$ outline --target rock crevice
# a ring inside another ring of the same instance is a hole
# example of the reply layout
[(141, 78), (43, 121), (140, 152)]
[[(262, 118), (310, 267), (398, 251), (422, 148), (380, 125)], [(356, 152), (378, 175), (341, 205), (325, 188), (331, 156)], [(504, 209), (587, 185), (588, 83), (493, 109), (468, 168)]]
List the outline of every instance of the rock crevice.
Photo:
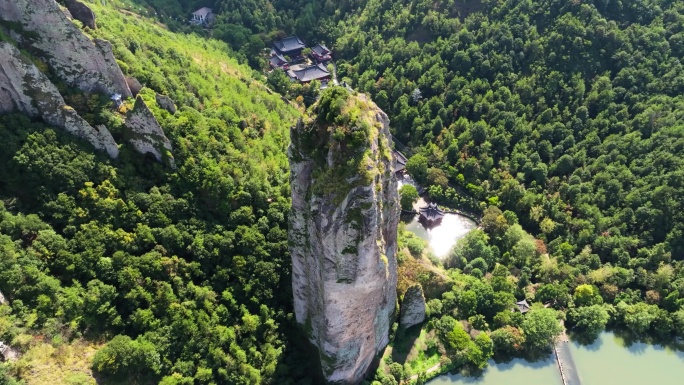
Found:
[(0, 113), (20, 112), (34, 118), (40, 118), (47, 123), (63, 129), (67, 132), (87, 141), (99, 150), (104, 150), (113, 158), (117, 158), (119, 153), (118, 147), (110, 132), (104, 128), (93, 128), (70, 107), (65, 102), (58, 90), (49, 80), (31, 61), (21, 55), (18, 49), (9, 43), (0, 41)]
[[(323, 94), (317, 108), (318, 119), (307, 123), (301, 122), (291, 129), (292, 142), (289, 151), (291, 170), (292, 207), (289, 236), (293, 267), (293, 285), (296, 319), (304, 327), (311, 342), (318, 347), (325, 379), (331, 383), (354, 384), (361, 382), (373, 359), (388, 343), (390, 325), (396, 302), (396, 257), (399, 210), (396, 179), (392, 173), (389, 124), (388, 116), (362, 95), (344, 95), (345, 89), (332, 89)], [(347, 104), (336, 113), (345, 116), (347, 110), (357, 110), (361, 114), (340, 124), (329, 122), (331, 98)]]
[(170, 140), (166, 136), (162, 128), (140, 95), (136, 99), (134, 107), (128, 115), (125, 124), (127, 129), (124, 133), (125, 138), (140, 154), (152, 154), (157, 161), (161, 162), (165, 159), (172, 167), (174, 164), (171, 152), (172, 148)]

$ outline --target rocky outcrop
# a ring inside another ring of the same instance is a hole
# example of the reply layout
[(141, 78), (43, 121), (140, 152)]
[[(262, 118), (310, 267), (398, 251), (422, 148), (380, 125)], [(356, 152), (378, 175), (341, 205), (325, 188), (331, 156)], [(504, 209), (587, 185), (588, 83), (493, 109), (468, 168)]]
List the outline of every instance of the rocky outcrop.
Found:
[(135, 97), (139, 94), (143, 87), (143, 85), (134, 77), (130, 77), (126, 76), (125, 79), (128, 86), (131, 91), (132, 95)]
[(134, 107), (128, 115), (125, 124), (126, 129), (124, 133), (124, 137), (140, 154), (152, 154), (157, 161), (161, 162), (165, 160), (173, 167), (173, 158), (171, 154), (172, 147), (170, 142), (164, 133), (161, 127), (151, 111), (143, 100), (141, 96), (137, 96)]
[(79, 21), (85, 26), (91, 29), (96, 29), (96, 22), (95, 15), (89, 7), (85, 4), (77, 0), (65, 0), (65, 5), (69, 11), (72, 17)]
[(405, 294), (401, 305), (400, 320), (400, 326), (405, 329), (423, 322), (426, 317), (426, 302), (421, 285), (417, 284), (410, 287)]
[(53, 72), (69, 85), (88, 93), (121, 94), (124, 98), (131, 97), (131, 92), (113, 55), (111, 45), (107, 42), (100, 40), (91, 41), (83, 32), (74, 25), (60, 9), (55, 0), (0, 0), (0, 21), (4, 21), (6, 26), (12, 30), (11, 36), (18, 39), (19, 43), (47, 62)]
[[(292, 198), (289, 235), (293, 269), (293, 288), (296, 319), (305, 329), (311, 342), (318, 347), (325, 378), (331, 383), (354, 384), (361, 382), (375, 356), (387, 345), (390, 325), (396, 302), (396, 259), (399, 210), (396, 179), (391, 169), (389, 118), (364, 96), (352, 96), (343, 88), (335, 87), (325, 91), (315, 109), (319, 117), (308, 123), (299, 122), (291, 131), (290, 157)], [(343, 127), (332, 123), (334, 115), (347, 123)], [(346, 111), (361, 111), (354, 115), (346, 115)]]
[(3, 361), (11, 361), (9, 362), (16, 361), (19, 357), (19, 353), (14, 349), (8, 345), (7, 346), (4, 342), (0, 341), (0, 359)]
[(14, 111), (21, 112), (31, 117), (40, 118), (48, 124), (59, 127), (72, 134), (87, 141), (97, 149), (107, 151), (110, 157), (114, 158), (118, 157), (119, 151), (116, 143), (108, 130), (93, 128), (70, 107), (66, 105), (64, 100), (56, 88), (42, 72), (29, 60), (21, 55), (18, 49), (6, 42), (0, 42), (0, 114)]
[(166, 110), (171, 114), (175, 114), (177, 110), (174, 101), (169, 97), (165, 95), (157, 94), (156, 95), (156, 101), (159, 106), (160, 107)]
[(1, 291), (0, 293), (0, 305), (4, 305), (6, 302), (6, 300), (3, 294), (2, 293)]

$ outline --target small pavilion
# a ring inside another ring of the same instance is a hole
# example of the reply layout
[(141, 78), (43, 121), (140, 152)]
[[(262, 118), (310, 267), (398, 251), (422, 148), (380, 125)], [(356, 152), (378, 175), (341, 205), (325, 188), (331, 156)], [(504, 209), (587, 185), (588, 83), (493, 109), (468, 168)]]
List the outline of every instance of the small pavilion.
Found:
[(530, 304), (525, 300), (520, 301), (516, 302), (516, 306), (518, 311), (523, 314), (527, 313), (531, 308)]
[(441, 209), (439, 209), (436, 203), (429, 203), (428, 206), (419, 209), (420, 216), (419, 220), (423, 225), (427, 227), (431, 227), (440, 224), (445, 214)]

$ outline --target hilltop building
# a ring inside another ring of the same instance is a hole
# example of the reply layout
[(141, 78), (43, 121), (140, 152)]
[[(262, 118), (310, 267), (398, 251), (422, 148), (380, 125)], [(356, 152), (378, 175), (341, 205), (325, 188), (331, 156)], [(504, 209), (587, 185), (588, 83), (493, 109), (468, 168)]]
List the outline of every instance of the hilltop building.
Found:
[(273, 69), (280, 68), (284, 70), (288, 70), (289, 68), (289, 63), (283, 56), (279, 54), (275, 54), (270, 58), (269, 63), (271, 68)]
[(320, 63), (324, 63), (332, 60), (332, 53), (326, 46), (321, 44), (318, 44), (311, 49), (311, 55), (313, 59)]
[(297, 57), (301, 56), (302, 50), (307, 46), (296, 36), (291, 36), (284, 39), (277, 41), (275, 41), (273, 46), (277, 54), (284, 56)]
[(316, 80), (327, 83), (331, 78), (331, 74), (325, 66), (319, 63), (320, 64), (305, 67), (298, 69), (290, 69), (287, 73), (290, 78), (305, 84), (310, 82)]
[(192, 13), (192, 17), (190, 23), (194, 25), (203, 25), (207, 26), (213, 22), (215, 18), (212, 9), (207, 7), (203, 7)]

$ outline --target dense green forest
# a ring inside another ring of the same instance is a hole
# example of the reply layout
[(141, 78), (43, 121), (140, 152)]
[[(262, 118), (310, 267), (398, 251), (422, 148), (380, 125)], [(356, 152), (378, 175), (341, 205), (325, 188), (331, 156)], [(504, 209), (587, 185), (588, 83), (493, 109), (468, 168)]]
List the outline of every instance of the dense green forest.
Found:
[[(637, 337), (668, 341), (684, 335), (684, 4), (673, 0), (523, 1), (260, 0), (174, 1), (136, 0), (93, 5), (100, 29), (88, 33), (112, 41), (121, 68), (150, 88), (143, 93), (173, 144), (177, 170), (149, 162), (124, 147), (120, 159), (111, 161), (55, 130), (14, 114), (0, 119), (0, 254), (0, 289), (12, 302), (0, 308), (0, 338), (28, 351), (36, 346), (35, 334), (57, 348), (81, 337), (105, 344), (92, 359), (96, 374), (109, 381), (127, 383), (204, 384), (305, 383), (313, 381), (302, 364), (292, 317), (287, 229), (289, 202), (286, 148), (288, 127), (300, 113), (261, 86), (264, 48), (275, 38), (297, 32), (309, 43), (321, 41), (333, 48), (340, 78), (371, 97), (391, 117), (393, 134), (412, 149), (408, 172), (426, 187), (432, 201), (481, 214), (483, 228), (470, 233), (443, 263), (446, 274), (424, 265), (425, 245), (409, 234), (402, 234), (400, 261), (404, 284), (419, 283), (427, 290), (429, 319), (423, 330), (435, 338), (425, 349), (426, 362), (405, 363), (384, 359), (375, 379), (385, 385), (419, 374), (436, 361), (447, 367), (482, 368), (489, 357), (528, 356), (544, 350), (558, 332), (558, 317), (588, 341), (609, 325)], [(119, 136), (121, 121), (102, 101), (65, 90), (68, 101), (93, 123), (104, 124)], [(212, 31), (183, 23), (193, 9), (211, 5), (219, 15)], [(30, 367), (0, 365), (0, 384), (30, 377)], [(173, 116), (155, 106), (152, 90), (170, 95), (181, 109)], [(526, 298), (537, 305), (525, 316), (509, 311), (513, 302)], [(177, 34), (117, 8), (156, 18)], [(394, 327), (397, 342), (406, 333)]]
[[(227, 55), (230, 50), (225, 44), (195, 36), (174, 35), (147, 20), (92, 4), (98, 16), (98, 29), (90, 34), (111, 41), (122, 69), (148, 87), (141, 92), (174, 145), (175, 170), (149, 160), (124, 145), (119, 159), (112, 160), (66, 134), (19, 115), (0, 116), (0, 290), (12, 305), (0, 307), (0, 339), (27, 353), (26, 358), (0, 371), (0, 383), (12, 383), (6, 375), (11, 374), (30, 383), (49, 383), (33, 374), (39, 363), (29, 360), (34, 349), (44, 349), (40, 341), (59, 348), (52, 357), (59, 362), (70, 342), (81, 338), (107, 345), (90, 358), (96, 375), (112, 383), (211, 384), (293, 383), (304, 376), (301, 359), (292, 354), (294, 322), (291, 317), (290, 260), (287, 250), (287, 219), (289, 207), (288, 166), (285, 150), (289, 142), (289, 127), (300, 113), (253, 79), (253, 72)], [(87, 96), (63, 87), (68, 102), (93, 124), (105, 124), (122, 144), (122, 117), (111, 108), (108, 97)], [(180, 110), (174, 116), (157, 106), (152, 90), (172, 96)], [(74, 373), (51, 383), (92, 383)]]

